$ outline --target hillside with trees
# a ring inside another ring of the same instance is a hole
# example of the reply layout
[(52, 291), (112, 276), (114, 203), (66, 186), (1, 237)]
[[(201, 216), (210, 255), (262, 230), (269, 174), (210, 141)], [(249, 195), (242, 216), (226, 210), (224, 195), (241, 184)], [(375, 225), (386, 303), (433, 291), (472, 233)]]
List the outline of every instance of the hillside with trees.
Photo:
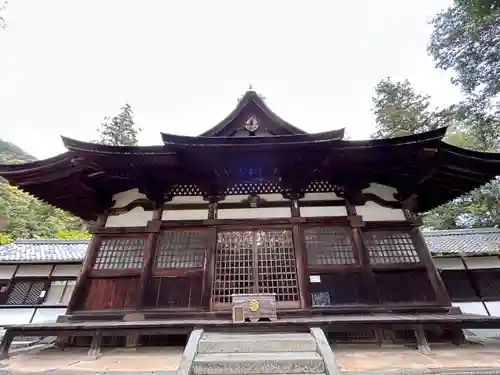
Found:
[[(43, 202), (2, 180), (0, 184), (0, 244), (5, 244), (17, 239), (46, 238), (80, 238), (91, 237), (87, 232), (88, 224), (80, 219), (64, 211), (49, 205)], [(133, 118), (133, 112), (129, 104), (125, 104), (118, 115), (112, 118), (105, 118), (99, 130), (100, 136), (98, 143), (118, 145), (137, 145), (137, 135), (140, 130), (135, 125)], [(36, 161), (34, 157), (12, 143), (0, 140), (0, 164), (15, 164)]]

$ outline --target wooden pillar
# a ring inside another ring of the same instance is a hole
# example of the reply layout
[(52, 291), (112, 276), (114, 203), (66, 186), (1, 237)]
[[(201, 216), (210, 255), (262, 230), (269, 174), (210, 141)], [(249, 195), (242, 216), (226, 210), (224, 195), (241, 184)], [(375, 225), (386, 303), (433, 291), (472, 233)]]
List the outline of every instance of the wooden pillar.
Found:
[(418, 254), (421, 261), (425, 266), (431, 284), (435, 292), (437, 301), (440, 305), (445, 306), (451, 306), (451, 301), (450, 299), (444, 283), (432, 260), (430, 253), (422, 233), (418, 227), (413, 227), (411, 230), (411, 235), (415, 245)]
[(208, 231), (207, 237), (206, 256), (204, 264), (204, 269), (202, 289), (202, 305), (205, 309), (210, 310), (211, 306), (211, 296), (213, 285), (213, 281), (215, 264), (215, 260), (217, 244), (217, 232), (216, 227), (211, 227)]
[(369, 300), (364, 301), (370, 303), (378, 303), (378, 293), (375, 279), (370, 261), (369, 254), (364, 244), (362, 228), (364, 227), (364, 222), (362, 216), (358, 215), (357, 214), (355, 206), (351, 202), (353, 201), (352, 197), (344, 196), (349, 225), (352, 232), (352, 238), (359, 263), (360, 263), (361, 267), (362, 278), (365, 285), (362, 285), (368, 289)]
[(141, 310), (144, 306), (147, 289), (151, 280), (156, 250), (158, 246), (159, 234), (161, 227), (161, 222), (163, 211), (163, 200), (157, 202), (156, 201), (152, 220), (148, 224), (148, 231), (149, 233), (145, 248), (143, 265), (139, 281), (139, 287), (137, 296), (136, 307), (137, 310)]
[(303, 235), (299, 224), (295, 222), (292, 226), (293, 241), (295, 248), (295, 253), (297, 264), (296, 264), (301, 306), (303, 309), (310, 308), (311, 306), (309, 282), (308, 266), (307, 255), (305, 251)]
[(0, 347), (0, 360), (7, 359), (8, 357), (8, 352), (14, 338), (14, 334), (10, 328), (7, 328), (6, 331), (1, 340)]
[[(78, 302), (84, 298), (84, 295), (86, 284), (93, 267), (101, 241), (101, 238), (99, 234), (94, 234), (88, 247), (87, 253), (73, 292), (68, 305), (66, 314), (71, 314), (77, 306)], [(107, 219), (107, 211), (105, 213), (98, 215), (95, 228), (99, 229), (104, 227)]]

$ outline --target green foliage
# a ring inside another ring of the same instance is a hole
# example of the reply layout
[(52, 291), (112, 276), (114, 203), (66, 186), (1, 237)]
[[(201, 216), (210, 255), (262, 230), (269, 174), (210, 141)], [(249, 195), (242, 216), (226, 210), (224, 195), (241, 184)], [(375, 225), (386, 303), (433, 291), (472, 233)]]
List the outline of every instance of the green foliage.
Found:
[(56, 238), (63, 239), (75, 239), (90, 238), (92, 234), (87, 233), (77, 230), (62, 230), (56, 234)]
[(127, 102), (121, 109), (119, 114), (112, 118), (106, 117), (98, 130), (100, 134), (100, 139), (97, 143), (116, 146), (135, 146), (139, 143), (137, 139), (138, 133), (143, 130), (139, 128), (135, 124), (133, 112), (130, 105)]
[(492, 14), (492, 13), (497, 12), (500, 8), (500, 0), (457, 0), (456, 4), (462, 7), (467, 10), (470, 15), (476, 19), (481, 19), (479, 18), (485, 17)]
[[(494, 151), (499, 149), (500, 130), (497, 122), (493, 116), (481, 111), (478, 105), (472, 106), (468, 103), (444, 109), (431, 109), (430, 104), (430, 97), (416, 92), (409, 82), (394, 82), (390, 79), (385, 79), (377, 85), (375, 95), (373, 99), (373, 108), (376, 118), (376, 131), (371, 138), (386, 138), (419, 133), (443, 126), (450, 126), (445, 141), (459, 146), (482, 151)], [(424, 222), (427, 227), (437, 229), (450, 229), (468, 227), (490, 227), (500, 224), (500, 181), (496, 180), (468, 194), (429, 212), (424, 215)]]
[[(46, 204), (17, 188), (0, 181), (0, 244), (9, 242), (19, 238), (27, 239), (32, 238), (56, 238), (59, 233), (66, 231), (86, 230), (86, 227), (82, 220), (66, 212)], [(30, 162), (36, 159), (11, 143), (0, 140), (0, 163), (4, 164)], [(87, 234), (82, 233), (82, 237)]]
[(453, 111), (449, 109), (440, 110), (431, 108), (430, 96), (416, 93), (408, 80), (401, 82), (394, 82), (390, 78), (386, 78), (379, 83), (375, 89), (375, 95), (373, 98), (373, 111), (375, 115), (376, 123), (376, 131), (371, 138), (386, 138), (410, 135), (435, 129), (449, 125), (453, 117)]
[(429, 53), (437, 63), (437, 67), (447, 70), (452, 70), (455, 75), (453, 82), (459, 86), (469, 97), (478, 102), (484, 107), (489, 106), (491, 110), (498, 112), (498, 106), (494, 102), (500, 91), (500, 10), (498, 6), (499, 0), (455, 0), (454, 4), (436, 16), (432, 22), (433, 30), (428, 48)]

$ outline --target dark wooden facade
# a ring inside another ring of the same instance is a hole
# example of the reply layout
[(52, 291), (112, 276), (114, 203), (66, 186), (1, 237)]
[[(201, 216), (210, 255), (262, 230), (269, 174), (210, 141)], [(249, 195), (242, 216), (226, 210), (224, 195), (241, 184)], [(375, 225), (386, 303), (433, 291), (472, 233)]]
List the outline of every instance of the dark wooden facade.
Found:
[(500, 155), (475, 152), (446, 144), (442, 140), (446, 129), (394, 139), (363, 141), (343, 141), (343, 130), (308, 134), (290, 125), (270, 111), (256, 93), (251, 91), (243, 97), (235, 110), (222, 122), (201, 136), (191, 137), (162, 134), (163, 146), (123, 147), (99, 145), (62, 138), (68, 152), (50, 159), (22, 165), (0, 166), (0, 174), (26, 191), (54, 205), (96, 222), (91, 243), (68, 310), (73, 315), (105, 316), (131, 313), (175, 315), (205, 314), (216, 316), (230, 313), (231, 293), (276, 293), (278, 314), (344, 313), (348, 312), (448, 310), (450, 299), (422, 237), (418, 214), (459, 196), (485, 183), (500, 173)]

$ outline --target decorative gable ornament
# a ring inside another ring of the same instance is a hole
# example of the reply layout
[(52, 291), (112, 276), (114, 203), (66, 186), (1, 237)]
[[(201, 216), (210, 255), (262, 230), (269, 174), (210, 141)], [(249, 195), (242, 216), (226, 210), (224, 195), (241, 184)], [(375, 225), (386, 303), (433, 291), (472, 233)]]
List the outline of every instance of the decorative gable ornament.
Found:
[(251, 117), (247, 119), (244, 126), (246, 130), (250, 132), (254, 132), (258, 129), (260, 125), (259, 120), (255, 117), (257, 116), (251, 116)]

